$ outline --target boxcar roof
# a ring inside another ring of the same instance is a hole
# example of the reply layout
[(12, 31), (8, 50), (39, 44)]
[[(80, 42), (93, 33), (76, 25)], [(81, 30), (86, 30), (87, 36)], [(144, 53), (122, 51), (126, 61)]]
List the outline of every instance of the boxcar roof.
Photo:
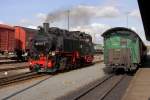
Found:
[[(103, 37), (107, 36), (107, 35), (110, 35), (111, 33), (116, 33), (117, 34), (119, 33), (119, 34), (127, 34), (126, 32), (123, 32), (123, 31), (128, 31), (128, 34), (130, 32), (130, 34), (133, 34), (137, 36), (136, 32), (133, 31), (133, 30), (127, 28), (124, 28), (124, 27), (115, 27), (115, 28), (111, 28), (111, 29), (109, 29), (102, 34)], [(121, 32), (122, 31), (122, 32)]]
[(19, 26), (13, 26), (15, 27), (22, 28), (24, 31), (29, 32), (38, 33), (38, 30), (37, 29), (33, 29), (25, 27)]
[[(104, 32), (102, 35), (104, 37), (111, 34), (111, 33), (116, 33), (116, 34), (132, 34), (138, 37), (143, 44), (143, 45), (145, 44), (143, 43), (142, 39), (138, 36), (138, 34), (134, 31), (128, 28), (125, 28), (125, 27), (115, 27), (115, 28), (112, 28)], [(123, 31), (128, 31), (128, 33), (124, 32)], [(122, 31), (122, 32), (121, 32)]]
[(13, 27), (8, 25), (0, 24), (0, 28), (3, 29), (14, 30), (14, 28)]

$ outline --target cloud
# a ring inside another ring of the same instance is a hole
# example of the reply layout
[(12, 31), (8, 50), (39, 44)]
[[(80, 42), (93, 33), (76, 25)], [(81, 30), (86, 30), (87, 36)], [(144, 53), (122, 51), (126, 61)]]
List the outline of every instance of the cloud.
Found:
[(108, 25), (96, 23), (93, 23), (93, 24), (82, 26), (78, 26), (70, 29), (73, 30), (77, 30), (84, 31), (88, 33), (99, 33), (103, 32), (107, 29), (111, 27)]
[(4, 22), (2, 21), (0, 21), (0, 24), (4, 24)]
[(81, 26), (79, 26), (71, 28), (72, 31), (82, 31), (87, 33), (91, 35), (93, 39), (93, 42), (96, 43), (102, 44), (103, 42), (103, 38), (101, 36), (102, 33), (111, 27), (111, 26), (103, 24), (97, 23), (93, 23), (93, 24)]
[(140, 19), (141, 18), (140, 11), (137, 9), (132, 11), (129, 13), (130, 16), (135, 17)]
[(99, 8), (96, 10), (95, 8), (95, 13), (97, 16), (96, 17), (110, 18), (118, 17), (120, 14), (120, 12), (116, 7), (112, 6), (105, 6), (107, 7)]
[(84, 5), (80, 5), (69, 9), (69, 11), (65, 9), (61, 10), (53, 11), (55, 12), (50, 12), (47, 16), (46, 21), (48, 22), (52, 21), (56, 22), (64, 20), (66, 20), (66, 19), (68, 16), (69, 14), (70, 18), (70, 24), (73, 26), (81, 25), (85, 25), (90, 23), (92, 19), (107, 18), (112, 18), (117, 17), (121, 14), (120, 13), (119, 9), (114, 6), (107, 6), (103, 7), (99, 6), (90, 6)]
[(35, 16), (42, 21), (45, 21), (47, 16), (45, 13), (39, 13)]
[(29, 19), (26, 19), (24, 18), (20, 20), (19, 23), (19, 24), (24, 25), (30, 24), (31, 23)]
[(31, 25), (27, 26), (27, 28), (36, 29), (37, 29), (37, 26), (36, 26)]
[(35, 15), (33, 20), (26, 18), (21, 19), (18, 23), (20, 25), (26, 27), (36, 29), (34, 28), (42, 24), (45, 20), (47, 15), (43, 13), (39, 13), (35, 14)]

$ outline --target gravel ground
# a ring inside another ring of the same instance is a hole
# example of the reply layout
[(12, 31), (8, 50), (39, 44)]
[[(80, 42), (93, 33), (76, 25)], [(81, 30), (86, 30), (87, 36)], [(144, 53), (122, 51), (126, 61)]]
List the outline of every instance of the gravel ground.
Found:
[[(0, 78), (9, 76), (14, 75), (21, 74), (22, 73), (29, 72), (29, 69), (27, 68), (25, 69), (13, 70), (0, 72)], [(28, 66), (28, 63), (26, 62), (21, 62), (23, 63), (18, 63), (8, 64), (4, 64), (0, 65), (0, 70), (10, 68), (14, 68), (19, 67)]]
[(26, 69), (22, 69), (9, 71), (0, 72), (0, 78), (7, 77), (14, 75), (20, 74), (23, 73), (30, 72), (30, 71), (27, 67)]
[(102, 69), (104, 66), (104, 64), (100, 63), (92, 66), (80, 69), (74, 70), (69, 72), (61, 73), (50, 78), (46, 77), (45, 79), (33, 80), (29, 82), (23, 82), (25, 83), (15, 85), (0, 89), (0, 99), (7, 100), (53, 100), (57, 98), (67, 94), (84, 86), (91, 82), (96, 80), (104, 76), (104, 73)]

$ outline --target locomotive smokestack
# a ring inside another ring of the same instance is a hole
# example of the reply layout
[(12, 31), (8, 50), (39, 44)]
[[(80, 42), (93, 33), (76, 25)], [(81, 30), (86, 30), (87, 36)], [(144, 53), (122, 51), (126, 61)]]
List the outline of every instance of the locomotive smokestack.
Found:
[(48, 33), (49, 27), (49, 23), (43, 23), (44, 32)]

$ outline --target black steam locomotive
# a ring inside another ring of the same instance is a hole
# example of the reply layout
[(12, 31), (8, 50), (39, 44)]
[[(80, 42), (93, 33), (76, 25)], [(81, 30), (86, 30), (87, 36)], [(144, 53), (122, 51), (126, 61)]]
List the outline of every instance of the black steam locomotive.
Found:
[(44, 23), (44, 28), (40, 27), (40, 29), (37, 35), (36, 34), (34, 38), (32, 38), (30, 46), (30, 57), (29, 61), (30, 65), (30, 69), (31, 71), (42, 72), (54, 72), (59, 70), (70, 69), (80, 67), (82, 66), (80, 65), (92, 63), (93, 59), (93, 48), (92, 37), (89, 35), (79, 31), (69, 31), (60, 29), (55, 27), (49, 28), (49, 24), (48, 23)]

